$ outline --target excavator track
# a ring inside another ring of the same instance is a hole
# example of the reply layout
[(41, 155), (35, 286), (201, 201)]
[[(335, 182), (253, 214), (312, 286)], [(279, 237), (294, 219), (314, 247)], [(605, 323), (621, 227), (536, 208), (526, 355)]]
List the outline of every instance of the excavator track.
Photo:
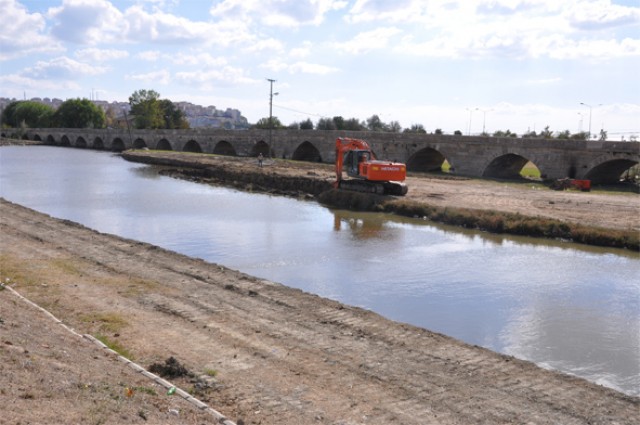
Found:
[(398, 182), (372, 182), (364, 180), (342, 180), (339, 184), (339, 188), (345, 190), (363, 193), (370, 193), (380, 195), (404, 196), (408, 192), (408, 188), (405, 184)]

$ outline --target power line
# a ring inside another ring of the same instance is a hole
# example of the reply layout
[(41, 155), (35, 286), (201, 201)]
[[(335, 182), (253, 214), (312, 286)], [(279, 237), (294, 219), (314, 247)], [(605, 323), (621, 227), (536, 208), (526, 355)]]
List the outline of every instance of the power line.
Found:
[(277, 108), (286, 110), (299, 113), (310, 116), (315, 116), (323, 118), (331, 118), (326, 116), (314, 113), (311, 113), (294, 109), (281, 106), (277, 105), (274, 104), (273, 106)]

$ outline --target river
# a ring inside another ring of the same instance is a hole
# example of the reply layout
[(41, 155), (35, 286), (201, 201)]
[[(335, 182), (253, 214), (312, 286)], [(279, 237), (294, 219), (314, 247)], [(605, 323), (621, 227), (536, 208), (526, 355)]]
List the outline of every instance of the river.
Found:
[(421, 221), (380, 214), (330, 210), (314, 202), (213, 187), (160, 176), (154, 167), (126, 162), (112, 153), (44, 146), (12, 146), (0, 148), (0, 197), (57, 217), (72, 220), (99, 231), (147, 242), (349, 304), (373, 310), (391, 319), (416, 325), (548, 367), (567, 372), (633, 395), (640, 395), (640, 259), (637, 253), (528, 238), (505, 237), (441, 226)]

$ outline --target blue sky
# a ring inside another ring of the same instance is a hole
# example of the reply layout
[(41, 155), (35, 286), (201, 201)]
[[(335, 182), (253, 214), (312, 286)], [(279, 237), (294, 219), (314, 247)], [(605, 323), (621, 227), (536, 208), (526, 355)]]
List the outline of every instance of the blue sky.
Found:
[(528, 130), (587, 131), (590, 119), (593, 134), (604, 126), (612, 140), (640, 134), (640, 0), (203, 0), (0, 0), (0, 97), (94, 98), (110, 101), (125, 101), (137, 89), (154, 89), (167, 99), (241, 110), (251, 123), (269, 115), (269, 78), (275, 79), (273, 113), (284, 123), (339, 115), (363, 120), (376, 113), (384, 122), (397, 121), (404, 127), (420, 123), (428, 130), (478, 132), (510, 129), (520, 134)]

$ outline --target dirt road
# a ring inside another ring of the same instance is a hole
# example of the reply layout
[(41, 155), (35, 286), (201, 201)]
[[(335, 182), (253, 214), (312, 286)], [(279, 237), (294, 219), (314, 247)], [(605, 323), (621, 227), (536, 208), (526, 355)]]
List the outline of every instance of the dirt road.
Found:
[[(204, 386), (188, 377), (175, 378), (176, 383), (239, 424), (565, 424), (637, 424), (640, 399), (458, 341), (419, 328), (389, 321), (378, 315), (146, 244), (99, 233), (1, 200), (0, 205), (0, 279), (45, 308), (80, 333), (103, 334), (127, 350), (142, 367), (161, 362), (172, 356), (196, 376), (215, 375), (216, 382)], [(0, 356), (2, 423), (171, 423), (198, 424), (207, 422), (192, 406), (185, 405), (127, 374), (119, 362), (106, 359), (87, 341), (52, 331), (51, 319), (27, 306), (6, 290), (0, 291)], [(137, 389), (131, 397), (122, 395), (126, 388)]]

